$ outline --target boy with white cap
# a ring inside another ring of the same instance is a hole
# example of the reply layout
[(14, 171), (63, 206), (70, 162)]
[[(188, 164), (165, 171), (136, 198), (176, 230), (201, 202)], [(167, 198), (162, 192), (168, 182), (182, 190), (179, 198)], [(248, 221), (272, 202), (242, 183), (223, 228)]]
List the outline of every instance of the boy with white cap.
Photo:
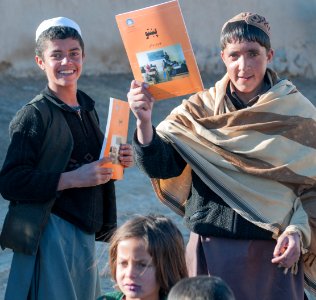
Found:
[(316, 199), (315, 195), (316, 179), (315, 146), (316, 109), (296, 88), (289, 80), (282, 80), (267, 66), (274, 56), (270, 43), (270, 25), (264, 17), (250, 12), (243, 12), (226, 22), (221, 31), (221, 56), (227, 70), (226, 75), (211, 88), (193, 95), (179, 106), (155, 129), (151, 121), (154, 100), (144, 83), (133, 81), (128, 95), (130, 106), (137, 119), (137, 128), (134, 138), (135, 158), (138, 165), (151, 179), (158, 198), (184, 217), (184, 221), (191, 233), (187, 249), (187, 263), (190, 276), (211, 274), (223, 278), (233, 290), (236, 298), (244, 300), (263, 299), (275, 300), (284, 299), (295, 299), (300, 300), (304, 298), (304, 282), (316, 294), (315, 230), (309, 227), (316, 223)]
[[(11, 140), (5, 161), (0, 174), (0, 191), (4, 198), (10, 201), (9, 208), (0, 237), (1, 248), (12, 248), (14, 252), (6, 293), (6, 299), (43, 299), (47, 300), (78, 299), (94, 299), (100, 295), (100, 290), (95, 255), (95, 239), (107, 241), (116, 225), (116, 206), (114, 182), (111, 180), (112, 170), (102, 166), (109, 158), (98, 159), (103, 139), (93, 101), (88, 95), (77, 89), (77, 83), (82, 71), (84, 56), (84, 46), (79, 25), (72, 20), (64, 17), (59, 17), (43, 21), (36, 30), (36, 63), (46, 74), (48, 81), (47, 87), (29, 103), (17, 112), (10, 125)], [(124, 168), (133, 164), (131, 145), (121, 145), (119, 158)]]

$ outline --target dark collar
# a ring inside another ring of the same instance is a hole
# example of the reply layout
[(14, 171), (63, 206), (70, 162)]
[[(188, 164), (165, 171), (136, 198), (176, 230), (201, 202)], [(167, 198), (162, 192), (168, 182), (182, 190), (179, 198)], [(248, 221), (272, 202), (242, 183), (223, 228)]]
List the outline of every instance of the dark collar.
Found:
[(228, 86), (227, 84), (226, 94), (236, 108), (237, 109), (241, 109), (252, 106), (254, 104), (258, 101), (259, 97), (270, 89), (273, 85), (273, 84), (266, 73), (264, 77), (264, 82), (261, 89), (258, 94), (254, 97), (246, 104), (238, 97), (235, 86), (233, 85), (231, 81), (230, 80)]
[[(61, 100), (50, 90), (48, 86), (46, 86), (44, 90), (40, 93), (46, 98), (57, 106), (66, 111), (68, 111), (73, 112), (74, 110), (75, 109), (65, 103)], [(77, 90), (77, 99), (81, 110), (90, 111), (94, 110), (95, 103), (89, 96), (80, 90)]]

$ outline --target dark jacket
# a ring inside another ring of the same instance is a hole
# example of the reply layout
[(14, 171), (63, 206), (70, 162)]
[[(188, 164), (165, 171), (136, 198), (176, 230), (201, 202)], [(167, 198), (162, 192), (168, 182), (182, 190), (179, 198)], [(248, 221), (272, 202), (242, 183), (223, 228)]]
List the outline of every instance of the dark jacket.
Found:
[[(185, 205), (185, 212), (184, 221), (186, 225), (191, 231), (204, 236), (212, 236), (239, 239), (272, 239), (272, 233), (253, 224), (239, 215), (230, 207), (213, 191), (204, 183), (194, 171), (192, 171), (192, 183), (190, 196)], [(142, 146), (138, 141), (135, 133), (133, 143), (136, 164), (142, 170), (151, 178), (156, 178), (165, 179), (180, 176), (186, 165), (185, 161), (172, 145), (168, 143), (159, 137), (154, 129), (154, 134), (152, 142), (148, 145)]]
[[(18, 112), (10, 125), (10, 132), (11, 140), (22, 138), (34, 134), (32, 126), (27, 128), (28, 132), (23, 132), (26, 127), (24, 123), (27, 118), (30, 124), (34, 121), (35, 115), (30, 115), (30, 105), (35, 107), (43, 124), (42, 141), (39, 145), (34, 144), (30, 145), (37, 155), (27, 165), (19, 166), (14, 166), (14, 157), (24, 154), (14, 147), (13, 141), (9, 146), (8, 153), (4, 165), (11, 164), (13, 169), (6, 172), (1, 171), (0, 178), (0, 191), (4, 198), (10, 201), (9, 209), (5, 219), (0, 238), (1, 248), (10, 248), (17, 252), (34, 255), (37, 251), (42, 231), (46, 224), (52, 208), (58, 195), (57, 187), (61, 173), (65, 171), (73, 149), (73, 140), (71, 132), (60, 107), (50, 98), (45, 97), (41, 94), (35, 98)], [(106, 240), (110, 233), (116, 226), (116, 206), (114, 182), (110, 181), (103, 186), (104, 191), (103, 212), (103, 226), (96, 235), (96, 239)], [(94, 108), (90, 113), (98, 138), (102, 144), (103, 135), (99, 127), (96, 113)], [(23, 194), (15, 198), (13, 188), (28, 187)], [(30, 173), (28, 169), (35, 169), (31, 176), (26, 176)], [(46, 188), (43, 193), (43, 184)]]

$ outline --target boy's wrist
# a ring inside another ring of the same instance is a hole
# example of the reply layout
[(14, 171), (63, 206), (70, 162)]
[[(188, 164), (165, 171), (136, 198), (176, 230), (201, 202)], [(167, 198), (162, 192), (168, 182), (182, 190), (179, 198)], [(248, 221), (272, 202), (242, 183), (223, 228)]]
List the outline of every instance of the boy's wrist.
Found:
[(140, 120), (138, 119), (136, 123), (137, 129), (142, 130), (147, 130), (152, 128), (152, 124), (151, 120), (145, 120), (147, 121)]
[(57, 191), (61, 191), (67, 189), (75, 187), (75, 186), (72, 173), (74, 172), (72, 171), (68, 172), (65, 172), (61, 174), (58, 184), (57, 189)]
[(153, 131), (152, 124), (151, 120), (145, 122), (137, 120), (137, 138), (139, 143), (143, 145), (148, 144), (152, 141), (153, 135)]

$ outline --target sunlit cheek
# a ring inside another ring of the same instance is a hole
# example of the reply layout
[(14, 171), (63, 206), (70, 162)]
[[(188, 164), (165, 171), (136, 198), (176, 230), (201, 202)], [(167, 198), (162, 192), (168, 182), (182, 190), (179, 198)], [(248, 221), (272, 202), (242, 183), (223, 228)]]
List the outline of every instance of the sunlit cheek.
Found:
[(47, 63), (47, 67), (48, 65), (50, 68), (54, 68), (56, 64), (56, 62), (52, 61), (47, 61), (46, 65)]
[(239, 65), (238, 60), (234, 61), (230, 61), (226, 66), (228, 70), (232, 71), (238, 69)]

